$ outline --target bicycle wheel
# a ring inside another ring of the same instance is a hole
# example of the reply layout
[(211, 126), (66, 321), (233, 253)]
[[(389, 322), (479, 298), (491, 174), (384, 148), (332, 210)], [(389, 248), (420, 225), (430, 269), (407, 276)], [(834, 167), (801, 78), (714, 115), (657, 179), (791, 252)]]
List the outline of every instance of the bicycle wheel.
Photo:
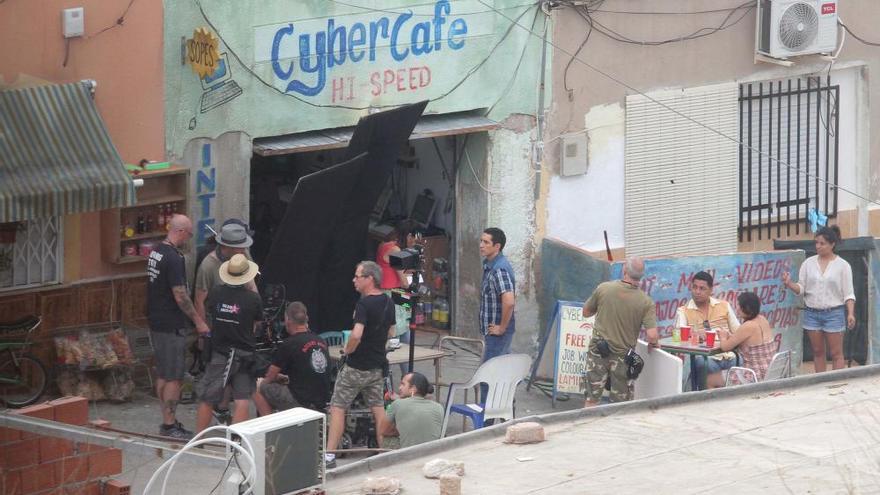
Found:
[(44, 393), (48, 384), (47, 373), (44, 365), (39, 359), (29, 354), (20, 355), (17, 367), (11, 355), (7, 354), (0, 358), (0, 400), (9, 407), (18, 408), (35, 403)]

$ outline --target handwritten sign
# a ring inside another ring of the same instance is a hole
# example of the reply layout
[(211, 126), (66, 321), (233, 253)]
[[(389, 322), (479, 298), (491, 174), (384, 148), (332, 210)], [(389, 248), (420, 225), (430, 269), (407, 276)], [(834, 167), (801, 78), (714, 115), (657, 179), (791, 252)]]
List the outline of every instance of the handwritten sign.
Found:
[[(761, 300), (761, 313), (767, 318), (775, 332), (783, 335), (781, 350), (790, 349), (795, 351), (797, 359), (801, 359), (802, 331), (799, 322), (801, 305), (799, 298), (785, 288), (781, 281), (782, 273), (787, 272), (795, 276), (804, 256), (803, 251), (738, 253), (725, 255), (649, 259), (645, 260), (645, 275), (640, 286), (655, 302), (657, 323), (662, 337), (671, 335), (677, 308), (687, 303), (690, 298), (690, 284), (695, 273), (702, 270), (712, 274), (715, 282), (713, 297), (727, 301), (735, 308), (737, 295), (745, 290), (755, 292)], [(611, 279), (621, 278), (623, 263), (615, 263), (611, 269)]]
[(208, 28), (199, 28), (194, 31), (192, 38), (186, 41), (187, 61), (193, 70), (199, 77), (203, 79), (211, 75), (216, 71), (219, 58), (219, 40)]
[(558, 301), (554, 326), (556, 330), (557, 342), (554, 364), (554, 376), (555, 392), (582, 394), (583, 374), (586, 370), (588, 346), (592, 334), (594, 317), (586, 318), (582, 315), (582, 302)]

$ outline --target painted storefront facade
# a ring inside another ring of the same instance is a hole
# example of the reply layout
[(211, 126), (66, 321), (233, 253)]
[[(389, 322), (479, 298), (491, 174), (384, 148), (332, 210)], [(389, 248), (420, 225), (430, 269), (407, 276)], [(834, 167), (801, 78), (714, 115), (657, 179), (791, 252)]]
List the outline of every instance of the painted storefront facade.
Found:
[(251, 164), (255, 141), (270, 137), (349, 127), (369, 113), (407, 103), (430, 100), (425, 115), (464, 112), (485, 116), (501, 125), (494, 130), (467, 135), (449, 184), (455, 207), (447, 208), (457, 275), (451, 284), (458, 299), (454, 305), (455, 334), (475, 335), (480, 269), (477, 245), (479, 234), (487, 225), (497, 225), (507, 231), (509, 242), (505, 251), (514, 261), (520, 283), (518, 321), (536, 321), (532, 269), (535, 239), (533, 190), (538, 176), (534, 159), (543, 41), (529, 32), (546, 33), (547, 17), (539, 6), (506, 1), (366, 2), (352, 3), (313, 1), (225, 2), (205, 0), (190, 2), (165, 2), (164, 62), (167, 157), (185, 164), (191, 169), (191, 214), (199, 228), (199, 240), (226, 218), (250, 216)]

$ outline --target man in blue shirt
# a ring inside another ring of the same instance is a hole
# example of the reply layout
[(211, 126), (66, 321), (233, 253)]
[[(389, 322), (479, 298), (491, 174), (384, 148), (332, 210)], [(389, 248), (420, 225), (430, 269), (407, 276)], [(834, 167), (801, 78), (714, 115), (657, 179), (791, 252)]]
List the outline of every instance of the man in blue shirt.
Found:
[(496, 356), (508, 354), (515, 329), (514, 307), (515, 303), (515, 277), (513, 269), (502, 251), (506, 243), (506, 236), (502, 230), (492, 227), (485, 230), (480, 238), (480, 255), (484, 257), (480, 307), (480, 330), (485, 339), (484, 362)]

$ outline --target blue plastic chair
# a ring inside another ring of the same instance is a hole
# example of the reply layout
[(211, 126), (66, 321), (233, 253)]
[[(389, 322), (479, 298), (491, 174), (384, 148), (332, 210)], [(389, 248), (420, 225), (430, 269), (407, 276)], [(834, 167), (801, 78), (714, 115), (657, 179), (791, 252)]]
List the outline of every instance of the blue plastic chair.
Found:
[(318, 334), (329, 346), (342, 346), (344, 340), (343, 331), (328, 331)]
[[(529, 373), (531, 362), (530, 356), (523, 354), (509, 354), (493, 358), (481, 365), (476, 371), (474, 375), (467, 383), (461, 384), (451, 383), (443, 423), (441, 430), (441, 438), (445, 436), (449, 418), (452, 413), (457, 413), (470, 418), (476, 429), (483, 428), (486, 419), (514, 419), (514, 413), (513, 404), (517, 387)], [(470, 404), (452, 404), (456, 390), (466, 390), (482, 383), (489, 385), (485, 404), (474, 403)]]

